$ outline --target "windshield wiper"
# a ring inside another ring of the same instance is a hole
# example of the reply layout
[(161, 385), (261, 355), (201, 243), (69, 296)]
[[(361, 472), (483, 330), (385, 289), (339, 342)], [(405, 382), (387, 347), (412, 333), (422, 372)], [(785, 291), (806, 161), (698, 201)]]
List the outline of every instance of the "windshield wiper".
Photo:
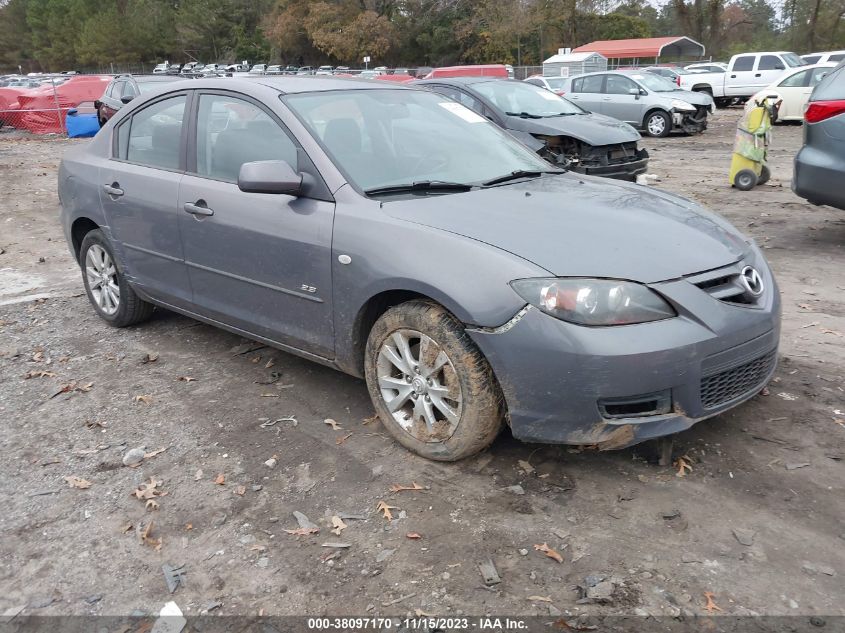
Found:
[(440, 181), (418, 181), (411, 183), (399, 184), (373, 188), (365, 190), (364, 193), (368, 195), (374, 195), (398, 193), (429, 192), (446, 191), (468, 191), (472, 189), (474, 185), (464, 183)]
[(559, 113), (547, 115), (542, 118), (548, 118), (566, 116), (570, 116), (575, 115), (581, 113), (573, 112), (561, 112)]
[(522, 178), (531, 178), (538, 177), (544, 174), (559, 174), (564, 173), (564, 170), (538, 170), (534, 171), (524, 170), (517, 170), (507, 174), (487, 181), (481, 184), (486, 187), (504, 183)]
[(528, 118), (535, 119), (544, 118), (540, 115), (534, 114), (522, 111), (524, 112), (504, 112), (508, 116), (514, 116), (522, 118)]

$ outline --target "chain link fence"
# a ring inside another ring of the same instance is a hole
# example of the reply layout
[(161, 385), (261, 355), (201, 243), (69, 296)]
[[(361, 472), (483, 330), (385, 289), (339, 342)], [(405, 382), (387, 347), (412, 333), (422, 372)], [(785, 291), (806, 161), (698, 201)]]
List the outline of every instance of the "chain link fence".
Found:
[(109, 75), (41, 75), (28, 77), (16, 77), (0, 83), (0, 134), (8, 134), (16, 132), (68, 135), (68, 125), (70, 121), (72, 132), (79, 126), (73, 124), (84, 119), (96, 118), (94, 101), (102, 96), (111, 78)]

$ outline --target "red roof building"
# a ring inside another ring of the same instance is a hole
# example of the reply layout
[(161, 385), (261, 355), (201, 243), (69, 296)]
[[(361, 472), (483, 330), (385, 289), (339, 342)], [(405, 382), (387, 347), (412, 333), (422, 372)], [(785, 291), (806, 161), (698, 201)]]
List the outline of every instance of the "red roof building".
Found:
[(596, 52), (609, 59), (653, 59), (656, 64), (661, 57), (691, 60), (703, 57), (705, 53), (705, 46), (688, 37), (672, 36), (666, 37), (596, 41), (573, 49), (572, 53), (589, 52)]

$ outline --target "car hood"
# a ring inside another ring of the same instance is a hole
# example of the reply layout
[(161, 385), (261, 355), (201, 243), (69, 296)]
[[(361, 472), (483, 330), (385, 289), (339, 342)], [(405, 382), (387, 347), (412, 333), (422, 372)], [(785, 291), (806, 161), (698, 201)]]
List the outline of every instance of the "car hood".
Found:
[(677, 99), (685, 101), (693, 105), (709, 106), (713, 104), (713, 99), (709, 94), (702, 92), (698, 92), (683, 90), (677, 90), (670, 92), (654, 93), (660, 96), (669, 99)]
[(688, 200), (644, 186), (567, 173), (496, 187), (449, 195), (417, 197), (385, 203), (383, 209), (395, 218), (447, 231), (486, 243), (528, 260), (557, 276), (617, 278), (649, 283), (667, 280), (728, 265), (748, 254), (750, 247), (743, 236), (725, 220)]
[(641, 138), (638, 132), (628, 124), (613, 118), (598, 114), (578, 114), (572, 115), (537, 119), (523, 118), (512, 116), (506, 117), (506, 125), (509, 130), (533, 135), (554, 136), (568, 136), (593, 146), (599, 146), (633, 142)]

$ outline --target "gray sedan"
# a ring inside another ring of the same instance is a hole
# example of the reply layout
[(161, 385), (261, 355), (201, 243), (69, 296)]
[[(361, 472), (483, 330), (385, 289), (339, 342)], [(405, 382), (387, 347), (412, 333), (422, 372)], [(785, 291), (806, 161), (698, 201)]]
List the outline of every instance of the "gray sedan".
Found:
[(134, 100), (114, 116), (88, 146), (68, 149), (59, 170), (61, 220), (93, 309), (106, 323), (120, 328), (146, 320), (156, 307), (169, 309), (365, 379), (372, 402), (385, 428), (404, 446), (430, 459), (457, 460), (489, 446), (505, 423), (522, 440), (618, 448), (682, 430), (755, 396), (775, 370), (780, 325), (778, 288), (760, 249), (725, 220), (685, 199), (640, 186), (566, 172), (552, 166), (482, 116), (437, 93), (360, 79), (265, 77), (182, 81)]
[(626, 122), (642, 130), (650, 136), (667, 136), (674, 128), (690, 134), (703, 132), (707, 126), (707, 117), (715, 108), (713, 98), (708, 94), (682, 90), (674, 83), (658, 75), (643, 71), (614, 71), (580, 75), (569, 79), (563, 89), (566, 98), (592, 112), (600, 113)]

